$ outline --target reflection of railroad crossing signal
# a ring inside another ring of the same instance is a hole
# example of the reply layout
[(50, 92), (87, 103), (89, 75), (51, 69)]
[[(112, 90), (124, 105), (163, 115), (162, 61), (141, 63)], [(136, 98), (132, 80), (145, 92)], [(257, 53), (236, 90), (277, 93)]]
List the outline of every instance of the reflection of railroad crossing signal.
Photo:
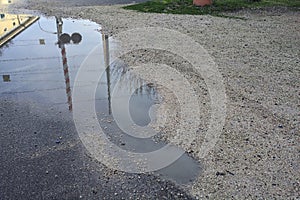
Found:
[(65, 80), (66, 88), (66, 92), (69, 106), (69, 110), (72, 110), (72, 96), (71, 91), (70, 80), (68, 68), (66, 53), (66, 50), (64, 46), (61, 49), (62, 58), (63, 62), (63, 67)]
[(73, 33), (71, 36), (71, 40), (72, 40), (74, 44), (79, 44), (81, 42), (82, 38), (82, 36), (78, 33)]
[(79, 44), (81, 42), (82, 38), (82, 36), (78, 33), (74, 33), (70, 36), (69, 34), (65, 33), (64, 33), (60, 35), (59, 38), (59, 42), (64, 44), (68, 44), (71, 43), (71, 40), (73, 44)]
[(73, 33), (71, 37), (68, 33), (62, 33), (62, 30), (63, 22), (61, 18), (62, 17), (56, 17), (57, 30), (58, 44), (61, 51), (63, 66), (65, 80), (67, 99), (68, 99), (69, 109), (71, 112), (72, 108), (72, 98), (71, 89), (69, 72), (68, 67), (66, 52), (65, 44), (68, 44), (72, 42), (73, 44), (77, 44), (81, 42), (82, 38), (82, 36), (78, 33)]

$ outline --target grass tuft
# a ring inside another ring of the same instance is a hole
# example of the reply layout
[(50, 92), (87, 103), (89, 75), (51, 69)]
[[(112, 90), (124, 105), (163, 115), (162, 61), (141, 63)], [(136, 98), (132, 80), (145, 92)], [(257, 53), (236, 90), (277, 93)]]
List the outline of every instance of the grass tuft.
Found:
[(258, 2), (252, 2), (249, 0), (214, 0), (212, 6), (197, 7), (193, 5), (193, 0), (152, 0), (147, 2), (125, 6), (124, 9), (135, 10), (140, 12), (157, 13), (181, 14), (200, 15), (208, 14), (211, 15), (225, 17), (230, 17), (223, 14), (221, 14), (225, 12), (236, 11), (247, 8), (252, 8), (275, 7), (283, 7), (300, 8), (300, 0), (262, 0)]

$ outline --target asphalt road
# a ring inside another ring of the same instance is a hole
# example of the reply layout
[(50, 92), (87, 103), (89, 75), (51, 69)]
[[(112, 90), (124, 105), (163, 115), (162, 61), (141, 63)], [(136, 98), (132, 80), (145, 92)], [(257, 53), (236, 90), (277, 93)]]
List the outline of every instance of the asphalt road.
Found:
[(157, 199), (193, 199), (188, 194), (173, 183), (150, 174), (130, 174), (112, 170), (90, 158), (81, 143), (75, 129), (71, 114), (67, 115), (57, 111), (46, 108), (36, 107), (36, 105), (13, 97), (2, 97), (0, 99), (0, 152), (0, 199), (73, 199)]

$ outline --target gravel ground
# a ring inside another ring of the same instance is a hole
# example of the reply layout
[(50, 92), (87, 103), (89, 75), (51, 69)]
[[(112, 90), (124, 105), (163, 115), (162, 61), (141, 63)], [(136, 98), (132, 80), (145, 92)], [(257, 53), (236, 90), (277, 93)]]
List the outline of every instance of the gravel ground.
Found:
[[(29, 0), (26, 5), (18, 5), (22, 8), (40, 11), (47, 15), (60, 15), (69, 17), (89, 19), (103, 25), (103, 29), (111, 35), (138, 27), (163, 27), (178, 31), (191, 37), (203, 46), (210, 54), (218, 66), (224, 80), (227, 98), (227, 113), (225, 125), (216, 147), (202, 160), (197, 155), (197, 149), (200, 149), (200, 144), (196, 142), (191, 150), (190, 144), (180, 143), (182, 147), (190, 151), (192, 155), (202, 163), (204, 167), (203, 172), (195, 183), (186, 190), (195, 197), (217, 199), (231, 198), (236, 199), (300, 199), (299, 136), (299, 108), (300, 68), (299, 64), (300, 46), (300, 16), (299, 11), (293, 11), (282, 8), (274, 9), (244, 11), (230, 14), (246, 18), (246, 20), (224, 18), (208, 16), (175, 15), (161, 14), (147, 14), (124, 10), (120, 6), (66, 7), (58, 7), (47, 1), (42, 2)], [(202, 79), (192, 74), (187, 70), (186, 75), (191, 80), (193, 88), (206, 87)], [(176, 60), (173, 64), (176, 69), (183, 70), (189, 65)], [(205, 89), (196, 89), (200, 96), (207, 96)], [(209, 109), (204, 106), (203, 119), (209, 115)], [(139, 60), (145, 61), (155, 53), (151, 52)], [(171, 130), (165, 138), (172, 140)], [(204, 103), (210, 99), (203, 97)], [(173, 61), (166, 59), (167, 63)], [(159, 55), (156, 59), (162, 59)]]

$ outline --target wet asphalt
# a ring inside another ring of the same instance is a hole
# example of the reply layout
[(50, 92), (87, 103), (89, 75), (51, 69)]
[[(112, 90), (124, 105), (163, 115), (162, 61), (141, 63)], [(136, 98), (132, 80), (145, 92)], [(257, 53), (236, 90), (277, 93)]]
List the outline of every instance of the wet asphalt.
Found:
[(177, 185), (156, 175), (146, 174), (129, 174), (109, 169), (100, 163), (91, 158), (80, 142), (73, 123), (71, 115), (65, 114), (55, 109), (38, 107), (33, 103), (20, 100), (13, 97), (0, 97), (0, 125), (1, 129), (0, 134), (0, 148), (1, 152), (0, 157), (0, 199), (114, 199), (191, 199), (193, 198)]

